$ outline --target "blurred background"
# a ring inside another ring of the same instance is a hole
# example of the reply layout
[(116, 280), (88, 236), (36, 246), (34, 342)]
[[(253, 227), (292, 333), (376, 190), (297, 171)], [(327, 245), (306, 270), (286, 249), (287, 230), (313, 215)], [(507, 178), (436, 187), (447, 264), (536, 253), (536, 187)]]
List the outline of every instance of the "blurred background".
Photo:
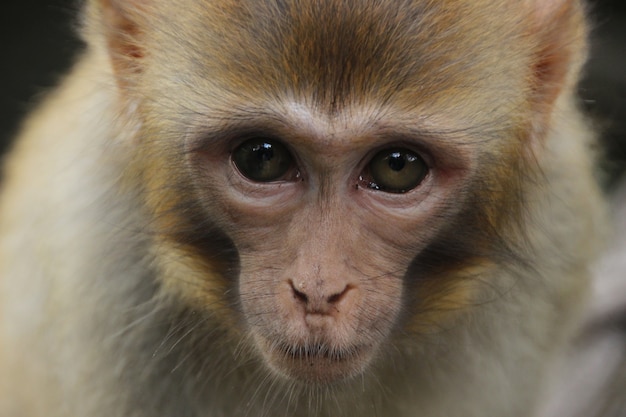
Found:
[[(0, 103), (0, 153), (6, 149), (25, 114), (51, 86), (55, 85), (83, 46), (75, 36), (76, 16), (79, 3), (75, 0), (12, 0), (3, 6), (4, 11), (0, 16)], [(594, 24), (593, 43), (593, 53), (587, 69), (587, 75), (579, 90), (585, 107), (602, 131), (603, 165), (605, 180), (610, 187), (626, 170), (626, 0), (590, 0)]]

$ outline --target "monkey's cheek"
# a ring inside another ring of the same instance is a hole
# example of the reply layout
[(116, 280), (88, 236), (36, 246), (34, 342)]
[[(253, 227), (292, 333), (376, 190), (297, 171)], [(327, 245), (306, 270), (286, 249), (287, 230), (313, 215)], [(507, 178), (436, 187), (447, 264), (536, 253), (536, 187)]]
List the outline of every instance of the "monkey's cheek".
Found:
[(290, 380), (312, 385), (326, 385), (347, 380), (361, 374), (371, 362), (376, 350), (376, 346), (366, 345), (354, 345), (346, 347), (334, 347), (327, 343), (293, 344), (274, 340), (270, 341), (260, 336), (255, 335), (255, 339), (262, 353), (263, 358), (267, 365), (275, 374)]

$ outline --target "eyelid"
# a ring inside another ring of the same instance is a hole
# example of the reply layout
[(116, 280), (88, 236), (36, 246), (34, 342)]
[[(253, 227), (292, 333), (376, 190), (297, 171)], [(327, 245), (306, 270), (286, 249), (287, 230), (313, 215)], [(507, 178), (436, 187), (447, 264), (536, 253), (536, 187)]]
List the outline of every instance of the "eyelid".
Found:
[(368, 151), (363, 159), (364, 163), (363, 165), (366, 165), (379, 153), (386, 150), (399, 149), (404, 149), (413, 153), (414, 153), (422, 159), (430, 169), (435, 166), (435, 160), (431, 151), (426, 144), (408, 139), (398, 139), (379, 144)]

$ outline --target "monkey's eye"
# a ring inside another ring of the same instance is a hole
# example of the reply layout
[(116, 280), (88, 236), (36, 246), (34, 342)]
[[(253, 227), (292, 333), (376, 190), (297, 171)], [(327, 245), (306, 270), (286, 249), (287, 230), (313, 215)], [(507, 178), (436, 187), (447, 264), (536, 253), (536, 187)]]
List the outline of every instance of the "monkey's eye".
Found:
[(246, 141), (237, 147), (232, 153), (232, 159), (235, 165), (242, 175), (253, 181), (260, 182), (270, 182), (282, 179), (294, 164), (293, 158), (285, 146), (279, 142), (271, 139), (263, 138), (254, 138)]
[(368, 187), (373, 189), (391, 193), (404, 193), (409, 191), (418, 186), (426, 176), (428, 172), (428, 167), (425, 161), (416, 153), (407, 149), (397, 148), (383, 150), (377, 153), (372, 159), (367, 167), (367, 175), (365, 179)]

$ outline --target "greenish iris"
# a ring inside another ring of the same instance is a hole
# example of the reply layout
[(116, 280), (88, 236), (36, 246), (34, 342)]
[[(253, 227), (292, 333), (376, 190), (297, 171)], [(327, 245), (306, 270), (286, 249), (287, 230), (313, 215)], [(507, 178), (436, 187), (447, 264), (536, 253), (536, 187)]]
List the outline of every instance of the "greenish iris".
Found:
[(381, 191), (393, 193), (405, 193), (418, 186), (426, 176), (428, 172), (428, 167), (424, 160), (417, 154), (407, 149), (398, 148), (382, 150), (374, 156), (368, 166), (369, 173), (371, 177), (370, 187)]
[(270, 182), (280, 180), (289, 170), (293, 164), (293, 159), (290, 153), (285, 146), (278, 141), (265, 138), (254, 138), (246, 141), (240, 145), (233, 151), (232, 156), (233, 161), (238, 170), (247, 178), (253, 181), (260, 182)]

